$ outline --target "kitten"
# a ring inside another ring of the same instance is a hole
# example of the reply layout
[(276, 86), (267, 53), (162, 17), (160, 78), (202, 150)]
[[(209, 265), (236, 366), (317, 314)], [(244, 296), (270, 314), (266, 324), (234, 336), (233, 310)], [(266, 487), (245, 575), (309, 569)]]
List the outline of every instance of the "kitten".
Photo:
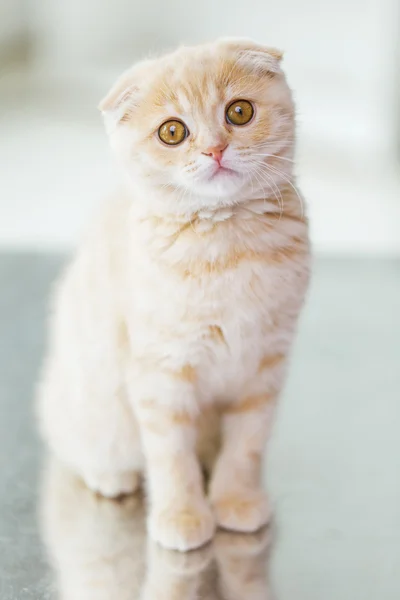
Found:
[[(248, 41), (228, 39), (197, 47), (182, 48), (159, 59), (143, 61), (124, 74), (101, 104), (111, 144), (128, 177), (124, 189), (99, 217), (56, 290), (49, 352), (40, 391), (39, 410), (42, 432), (53, 452), (80, 476), (92, 490), (111, 497), (136, 490), (141, 472), (145, 471), (150, 502), (149, 527), (152, 538), (166, 547), (185, 551), (210, 541), (216, 525), (235, 531), (254, 532), (268, 521), (271, 510), (261, 486), (262, 455), (270, 430), (309, 276), (308, 227), (293, 173), (295, 122), (292, 97), (281, 68), (281, 52)], [(209, 500), (205, 496), (197, 446), (209, 433), (217, 412), (221, 420), (221, 449), (210, 481)]]

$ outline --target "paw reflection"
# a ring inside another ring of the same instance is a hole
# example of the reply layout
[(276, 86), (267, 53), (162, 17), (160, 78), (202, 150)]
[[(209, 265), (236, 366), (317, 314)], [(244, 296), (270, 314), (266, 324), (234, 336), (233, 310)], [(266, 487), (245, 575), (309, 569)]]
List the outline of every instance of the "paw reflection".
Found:
[(166, 550), (147, 538), (146, 529), (146, 516), (143, 500), (140, 495), (124, 498), (118, 501), (112, 501), (96, 496), (71, 474), (53, 461), (45, 475), (41, 501), (42, 533), (55, 574), (59, 591), (59, 598), (63, 600), (129, 600), (133, 598), (146, 600), (269, 600), (267, 575), (268, 551), (270, 543), (270, 533), (267, 528), (255, 534), (240, 534), (218, 531), (212, 543), (200, 550), (184, 553)]
[(204, 578), (208, 573), (212, 562), (213, 550), (211, 545), (205, 547), (195, 551), (184, 553), (165, 549), (149, 539), (148, 546), (148, 556), (147, 571), (139, 600), (196, 600), (205, 597), (199, 592)]
[(271, 532), (269, 528), (265, 528), (254, 534), (237, 534), (224, 531), (218, 532), (214, 542), (214, 553), (219, 576), (218, 581), (219, 597), (225, 600), (270, 600), (270, 595), (267, 574), (268, 557), (271, 539)]

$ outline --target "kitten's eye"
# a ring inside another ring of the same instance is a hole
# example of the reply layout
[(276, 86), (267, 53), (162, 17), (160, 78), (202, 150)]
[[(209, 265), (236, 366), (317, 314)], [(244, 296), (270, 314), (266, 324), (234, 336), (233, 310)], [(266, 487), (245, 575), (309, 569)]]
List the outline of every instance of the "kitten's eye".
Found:
[(175, 120), (170, 120), (163, 123), (160, 127), (158, 131), (158, 135), (161, 141), (168, 145), (177, 145), (183, 142), (188, 135), (188, 131), (185, 125), (181, 121)]
[(228, 106), (226, 113), (226, 119), (228, 123), (239, 126), (244, 125), (250, 122), (253, 117), (254, 113), (254, 108), (251, 102), (244, 100), (237, 100)]

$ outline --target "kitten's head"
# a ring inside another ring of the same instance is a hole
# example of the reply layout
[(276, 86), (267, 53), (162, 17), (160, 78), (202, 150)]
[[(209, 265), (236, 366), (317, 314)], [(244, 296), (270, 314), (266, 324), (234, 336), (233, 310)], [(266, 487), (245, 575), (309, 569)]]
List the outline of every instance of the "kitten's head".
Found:
[(143, 61), (124, 73), (99, 106), (105, 117), (113, 147), (131, 174), (149, 185), (172, 191), (181, 212), (241, 202), (253, 196), (276, 194), (277, 185), (290, 174), (294, 137), (294, 111), (291, 95), (280, 67), (281, 55), (279, 51), (244, 40), (225, 39), (212, 44), (194, 47), (185, 47), (158, 59)]

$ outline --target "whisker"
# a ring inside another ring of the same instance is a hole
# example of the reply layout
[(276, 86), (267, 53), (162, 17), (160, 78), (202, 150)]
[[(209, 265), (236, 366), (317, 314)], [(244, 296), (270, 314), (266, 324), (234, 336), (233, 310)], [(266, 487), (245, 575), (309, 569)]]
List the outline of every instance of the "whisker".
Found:
[(272, 154), (267, 154), (257, 153), (252, 155), (255, 156), (268, 157), (272, 158), (285, 161), (292, 163), (295, 163), (295, 160), (284, 157), (279, 156)]
[(295, 192), (299, 200), (301, 208), (301, 216), (303, 219), (304, 213), (304, 205), (303, 200), (299, 191), (293, 183), (289, 177), (288, 177), (278, 169), (269, 165), (264, 163), (264, 168), (282, 177), (292, 188)]
[[(273, 193), (278, 204), (280, 211), (280, 215), (279, 220), (283, 213), (284, 209), (284, 205), (283, 198), (278, 186), (274, 181), (273, 178), (266, 173), (262, 171), (259, 165), (255, 162), (253, 162), (254, 167), (254, 171), (253, 171), (259, 182), (258, 176), (262, 181), (266, 182), (269, 188)], [(262, 190), (265, 191), (265, 190), (262, 185)]]
[[(274, 181), (272, 177), (267, 174), (267, 173), (260, 171), (259, 173), (260, 177), (267, 177), (267, 182), (271, 188), (278, 203), (279, 209), (280, 209), (280, 213), (279, 220), (281, 219), (282, 215), (284, 212), (284, 203), (282, 195), (280, 190), (278, 186)], [(273, 185), (274, 187), (271, 186)]]
[[(254, 167), (249, 174), (254, 176), (256, 179), (260, 187), (260, 191), (264, 194), (266, 191), (265, 186), (264, 188), (263, 182), (264, 181), (260, 180), (258, 171), (259, 171), (258, 167), (254, 164), (256, 163), (249, 163), (255, 165), (255, 169)], [(268, 185), (269, 188), (272, 186)]]

